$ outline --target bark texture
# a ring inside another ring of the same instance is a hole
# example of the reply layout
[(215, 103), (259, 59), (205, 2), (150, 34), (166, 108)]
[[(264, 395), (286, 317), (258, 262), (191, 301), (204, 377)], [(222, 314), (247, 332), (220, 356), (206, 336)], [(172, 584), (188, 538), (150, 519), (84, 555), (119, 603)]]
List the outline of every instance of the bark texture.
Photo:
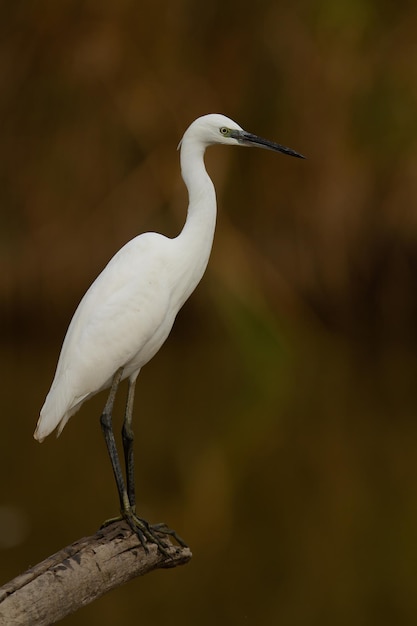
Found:
[(0, 626), (7, 626), (45, 626), (53, 624), (67, 615), (90, 603), (107, 592), (138, 576), (144, 575), (158, 568), (170, 568), (187, 563), (192, 555), (189, 549), (176, 546), (170, 543), (168, 549), (169, 557), (162, 556), (154, 544), (150, 545), (147, 553), (125, 522), (118, 522), (98, 531), (94, 536), (81, 539), (66, 547), (25, 572), (0, 588)]

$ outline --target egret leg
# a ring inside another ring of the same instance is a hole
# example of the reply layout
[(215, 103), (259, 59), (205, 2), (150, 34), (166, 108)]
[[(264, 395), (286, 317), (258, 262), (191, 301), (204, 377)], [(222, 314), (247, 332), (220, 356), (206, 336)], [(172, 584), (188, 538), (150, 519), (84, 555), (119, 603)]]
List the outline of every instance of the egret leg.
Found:
[(136, 377), (133, 381), (129, 380), (128, 393), (124, 421), (122, 431), (122, 435), (125, 463), (127, 487), (127, 493), (131, 508), (132, 511), (135, 512), (136, 503), (135, 488), (134, 455), (134, 449), (133, 445), (134, 441), (134, 434), (132, 424), (132, 417), (135, 391)]
[(109, 455), (117, 487), (120, 503), (121, 512), (129, 508), (129, 502), (120, 462), (117, 450), (112, 424), (112, 412), (116, 394), (123, 372), (123, 368), (119, 368), (114, 375), (110, 391), (106, 404), (100, 419), (101, 426)]
[(157, 544), (163, 554), (165, 550), (161, 550), (161, 544), (160, 540), (156, 534), (164, 536), (169, 536), (173, 538), (183, 547), (187, 547), (187, 544), (179, 537), (175, 531), (163, 523), (151, 525), (137, 517), (136, 512), (135, 482), (134, 461), (134, 435), (132, 423), (133, 408), (135, 392), (136, 378), (133, 380), (129, 379), (128, 393), (124, 421), (122, 431), (122, 436), (124, 452), (127, 484), (127, 493), (134, 519), (136, 524), (140, 522), (146, 525), (149, 534), (143, 533), (147, 538)]
[[(162, 541), (161, 536), (170, 536), (176, 539), (180, 545), (186, 547), (185, 542), (171, 529), (164, 524), (158, 524), (152, 527), (144, 520), (138, 517), (135, 512), (135, 496), (133, 450), (133, 431), (131, 425), (135, 383), (129, 383), (128, 397), (123, 432), (123, 441), (129, 493), (126, 489), (112, 426), (112, 413), (116, 394), (124, 369), (120, 368), (113, 377), (112, 386), (103, 412), (101, 416), (100, 421), (118, 490), (122, 517), (126, 520), (130, 527), (137, 535), (144, 549), (148, 551), (147, 543), (155, 543), (162, 555), (166, 557), (170, 556), (167, 550), (167, 545)], [(117, 520), (113, 519), (103, 524), (106, 525)]]

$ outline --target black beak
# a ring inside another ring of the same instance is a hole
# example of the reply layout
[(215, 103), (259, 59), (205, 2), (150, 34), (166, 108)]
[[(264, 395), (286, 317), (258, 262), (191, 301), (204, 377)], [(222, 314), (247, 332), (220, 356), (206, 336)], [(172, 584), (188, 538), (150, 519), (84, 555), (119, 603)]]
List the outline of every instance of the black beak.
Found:
[(257, 146), (262, 148), (280, 152), (287, 155), (303, 159), (307, 158), (301, 154), (289, 148), (274, 142), (265, 139), (245, 131), (232, 130), (231, 134), (230, 136), (236, 139), (240, 144), (250, 146)]

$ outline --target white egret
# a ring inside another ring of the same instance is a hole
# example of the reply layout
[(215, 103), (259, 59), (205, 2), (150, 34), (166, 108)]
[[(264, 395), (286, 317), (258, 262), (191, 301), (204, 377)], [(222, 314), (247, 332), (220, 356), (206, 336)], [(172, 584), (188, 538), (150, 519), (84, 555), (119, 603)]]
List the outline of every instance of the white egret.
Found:
[[(158, 351), (168, 337), (178, 312), (202, 278), (208, 262), (214, 235), (216, 216), (216, 199), (214, 186), (204, 166), (204, 151), (211, 144), (258, 146), (296, 157), (305, 158), (297, 152), (244, 131), (238, 124), (223, 115), (211, 114), (196, 119), (186, 131), (179, 145), (182, 176), (188, 191), (189, 203), (185, 225), (177, 237), (171, 238), (152, 232), (138, 235), (120, 249), (93, 283), (82, 299), (71, 321), (63, 343), (52, 385), (41, 410), (34, 436), (41, 443), (56, 427), (59, 435), (70, 418), (84, 402), (101, 390), (110, 388), (110, 393), (100, 420), (118, 490), (121, 513), (138, 536), (146, 550), (146, 542), (155, 542), (162, 553), (166, 553), (162, 536), (169, 533), (183, 544), (173, 531), (163, 525), (151, 526), (136, 514), (133, 447), (132, 413), (136, 380), (141, 369)], [(125, 482), (116, 446), (112, 425), (112, 409), (119, 382), (128, 378), (127, 402), (122, 432), (126, 478)]]

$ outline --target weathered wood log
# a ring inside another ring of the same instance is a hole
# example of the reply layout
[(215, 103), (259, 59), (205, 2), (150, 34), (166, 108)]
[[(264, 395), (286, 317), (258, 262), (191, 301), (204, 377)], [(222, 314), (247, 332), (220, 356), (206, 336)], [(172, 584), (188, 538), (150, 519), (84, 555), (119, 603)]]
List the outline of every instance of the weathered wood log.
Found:
[(163, 556), (154, 544), (150, 544), (147, 553), (125, 522), (119, 521), (99, 530), (95, 535), (81, 539), (66, 547), (25, 572), (0, 588), (0, 626), (48, 626), (98, 598), (107, 592), (138, 576), (144, 575), (157, 568), (170, 568), (187, 563), (192, 557), (191, 551), (187, 548), (175, 546), (168, 541), (167, 556)]

